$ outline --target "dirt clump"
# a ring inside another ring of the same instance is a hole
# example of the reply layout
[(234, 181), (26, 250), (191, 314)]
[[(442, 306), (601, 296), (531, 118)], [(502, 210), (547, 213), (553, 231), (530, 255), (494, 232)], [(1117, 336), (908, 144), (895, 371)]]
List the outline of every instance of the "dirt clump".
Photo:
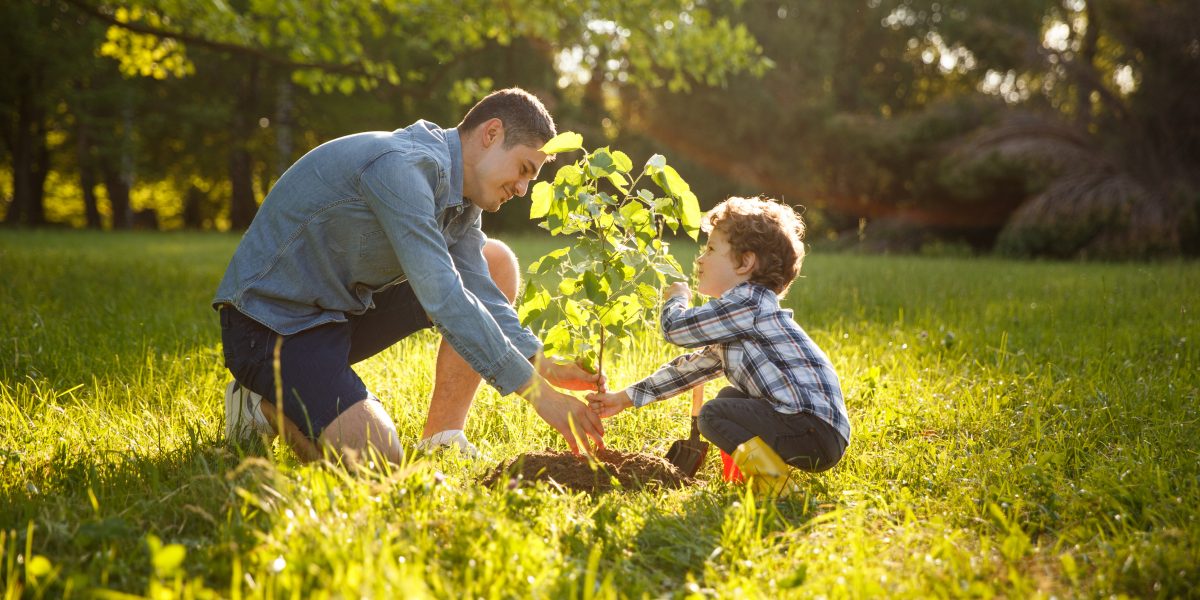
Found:
[(603, 449), (597, 451), (592, 462), (586, 456), (577, 456), (569, 452), (546, 449), (540, 452), (531, 452), (503, 462), (487, 473), (483, 480), (484, 485), (490, 486), (501, 480), (507, 480), (512, 485), (518, 485), (523, 481), (551, 481), (568, 489), (595, 493), (616, 489), (635, 489), (655, 485), (672, 488), (694, 484), (692, 480), (663, 458), (640, 453), (625, 453), (617, 450)]

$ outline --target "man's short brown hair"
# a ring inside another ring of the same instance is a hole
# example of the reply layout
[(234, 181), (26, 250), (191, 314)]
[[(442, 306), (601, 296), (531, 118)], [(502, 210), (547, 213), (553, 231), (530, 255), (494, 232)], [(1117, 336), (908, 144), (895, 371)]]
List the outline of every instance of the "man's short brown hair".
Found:
[(520, 144), (538, 149), (556, 135), (556, 127), (552, 117), (538, 98), (522, 89), (514, 87), (492, 92), (471, 108), (457, 127), (463, 133), (469, 132), (492, 118), (498, 118), (504, 124), (504, 149)]
[(749, 281), (766, 286), (782, 297), (799, 273), (805, 253), (803, 241), (805, 226), (801, 216), (790, 206), (769, 198), (730, 197), (705, 215), (702, 226), (704, 232), (720, 231), (728, 241), (733, 258), (740, 261), (748, 251), (755, 254), (757, 262)]

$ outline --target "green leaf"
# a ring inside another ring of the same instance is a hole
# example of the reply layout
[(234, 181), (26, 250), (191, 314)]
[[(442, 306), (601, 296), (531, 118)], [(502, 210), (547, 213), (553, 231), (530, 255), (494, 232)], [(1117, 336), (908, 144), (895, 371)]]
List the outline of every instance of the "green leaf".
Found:
[[(610, 290), (618, 290), (624, 281), (623, 275), (624, 271), (623, 265), (617, 263), (616, 265), (610, 264), (606, 268), (602, 278)], [(610, 304), (617, 300), (611, 297), (607, 300)]]
[(523, 301), (518, 310), (518, 317), (522, 324), (527, 326), (531, 322), (541, 315), (544, 310), (548, 307), (551, 297), (545, 290), (539, 290)]
[(577, 133), (568, 131), (559, 134), (550, 140), (540, 149), (542, 153), (551, 154), (555, 154), (582, 149), (583, 145), (583, 139), (581, 135)]
[(583, 277), (583, 284), (586, 295), (588, 299), (597, 305), (603, 305), (607, 299), (603, 282), (599, 276), (593, 271), (587, 271)]
[(621, 214), (632, 224), (641, 224), (650, 220), (650, 213), (645, 206), (637, 202), (630, 202), (619, 209)]
[(570, 252), (570, 248), (560, 248), (544, 255), (532, 264), (528, 270), (528, 274), (544, 274), (558, 268), (561, 263), (561, 259)]
[(655, 195), (648, 190), (644, 189), (640, 189), (637, 193), (638, 197), (642, 200), (649, 204), (653, 204), (655, 199)]
[(655, 154), (646, 162), (646, 172), (649, 173), (659, 170), (666, 166), (666, 160), (664, 156), (660, 154)]
[(678, 198), (690, 191), (690, 187), (672, 166), (666, 165), (659, 172), (652, 174), (652, 180), (665, 192), (673, 197)]
[(623, 196), (628, 194), (628, 188), (627, 190), (628, 181), (624, 175), (618, 172), (609, 175), (608, 179), (610, 182)]
[[(583, 170), (576, 164), (562, 166), (557, 172), (554, 182), (555, 186), (561, 186), (565, 184), (571, 186), (580, 186), (583, 182)], [(564, 194), (568, 195), (574, 192), (564, 190)]]
[(681, 216), (681, 222), (686, 233), (694, 240), (698, 240), (698, 235), (700, 230), (701, 218), (701, 213), (696, 195), (690, 191), (685, 191), (680, 197), (682, 205)]
[(678, 262), (671, 255), (666, 255), (664, 262), (655, 265), (655, 269), (656, 271), (676, 280), (682, 280), (686, 279)]
[(593, 177), (600, 178), (605, 178), (616, 172), (616, 167), (614, 159), (612, 155), (607, 148), (600, 148), (593, 152), (588, 158), (588, 171)]
[(544, 352), (549, 355), (560, 354), (569, 354), (571, 338), (569, 327), (566, 321), (560, 321), (551, 328), (543, 337)]
[(588, 350), (580, 355), (577, 359), (582, 367), (590, 373), (595, 373), (597, 369), (598, 357), (597, 353), (593, 350)]
[(576, 278), (565, 278), (559, 282), (558, 289), (561, 295), (568, 296), (573, 295), (579, 287), (579, 280)]
[(639, 283), (637, 287), (637, 291), (640, 303), (642, 307), (647, 309), (656, 307), (659, 299), (659, 292), (652, 286), (645, 283)]
[(530, 210), (530, 219), (539, 219), (545, 216), (549, 211), (551, 203), (554, 198), (553, 187), (548, 183), (543, 181), (536, 184), (532, 192), (532, 200)]
[(586, 325), (587, 321), (587, 314), (579, 303), (567, 298), (563, 306), (563, 313), (570, 324), (579, 327)]
[(630, 159), (628, 155), (621, 151), (617, 150), (612, 152), (612, 155), (616, 169), (622, 173), (626, 173), (630, 172), (633, 166), (632, 160)]

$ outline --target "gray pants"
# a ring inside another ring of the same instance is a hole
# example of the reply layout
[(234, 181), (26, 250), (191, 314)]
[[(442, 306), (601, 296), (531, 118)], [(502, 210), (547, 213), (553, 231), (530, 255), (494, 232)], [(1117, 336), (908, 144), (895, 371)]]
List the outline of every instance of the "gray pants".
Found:
[(726, 452), (732, 454), (739, 445), (757, 436), (773, 449), (791, 466), (808, 472), (819, 472), (832, 468), (845, 452), (846, 442), (833, 427), (815, 415), (804, 413), (790, 415), (777, 412), (767, 400), (747, 397), (734, 387), (724, 387), (716, 397), (704, 404), (699, 416), (699, 429), (706, 438)]

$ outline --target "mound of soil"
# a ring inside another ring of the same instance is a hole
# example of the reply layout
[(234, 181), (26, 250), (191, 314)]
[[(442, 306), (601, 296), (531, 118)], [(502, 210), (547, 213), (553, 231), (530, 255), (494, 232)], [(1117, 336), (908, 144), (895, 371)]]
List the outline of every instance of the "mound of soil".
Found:
[(661, 457), (638, 453), (627, 453), (610, 449), (599, 450), (590, 464), (587, 457), (547, 449), (541, 452), (526, 453), (507, 461), (502, 462), (485, 476), (483, 483), (489, 486), (500, 480), (507, 480), (517, 486), (521, 481), (548, 480), (573, 490), (592, 492), (604, 492), (615, 488), (632, 489), (653, 485), (675, 488), (693, 484), (694, 480), (687, 477), (673, 465)]

